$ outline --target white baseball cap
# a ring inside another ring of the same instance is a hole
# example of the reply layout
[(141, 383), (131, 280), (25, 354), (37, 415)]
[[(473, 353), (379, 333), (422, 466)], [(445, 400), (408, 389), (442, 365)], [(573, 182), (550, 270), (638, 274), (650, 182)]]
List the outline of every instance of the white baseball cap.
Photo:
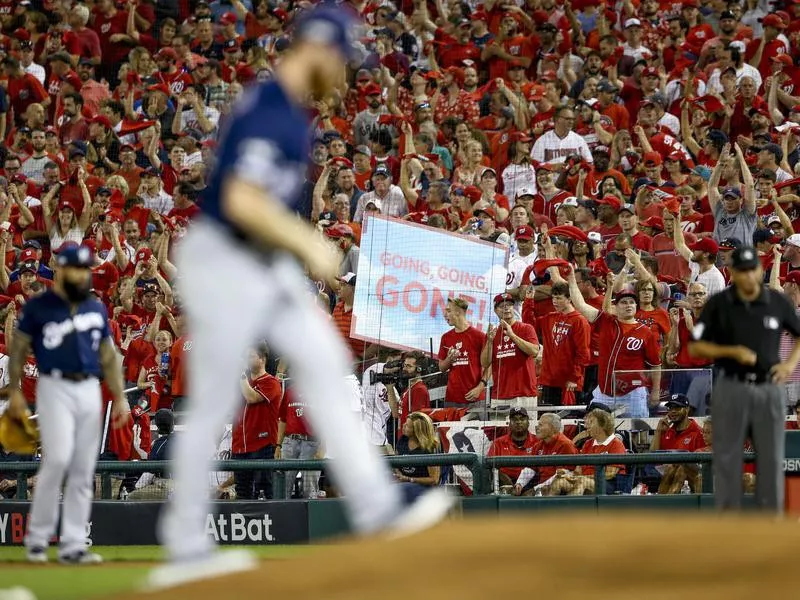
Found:
[(624, 28), (627, 29), (627, 28), (637, 26), (641, 27), (641, 22), (639, 19), (635, 18), (629, 18), (631, 19), (627, 19), (624, 23)]
[(531, 196), (535, 195), (535, 192), (533, 188), (528, 186), (523, 186), (525, 187), (522, 187), (517, 191), (516, 196), (518, 198), (522, 196), (530, 195)]
[(794, 246), (800, 248), (800, 234), (793, 234), (786, 239), (786, 244)]
[(598, 232), (594, 231), (596, 232), (589, 232), (587, 238), (588, 236), (588, 241), (594, 243), (601, 243), (602, 241), (602, 235)]
[(767, 226), (770, 226), (776, 223), (781, 225), (781, 221), (780, 219), (777, 215), (773, 215), (768, 218), (767, 222)]

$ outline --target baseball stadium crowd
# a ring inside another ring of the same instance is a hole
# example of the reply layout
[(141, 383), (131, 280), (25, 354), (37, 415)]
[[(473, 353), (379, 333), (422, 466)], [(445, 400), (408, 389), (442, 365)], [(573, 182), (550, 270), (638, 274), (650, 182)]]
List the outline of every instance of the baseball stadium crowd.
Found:
[[(337, 93), (307, 100), (311, 154), (298, 217), (312, 221), (342, 251), (341, 280), (312, 289), (346, 339), (355, 359), (354, 392), (372, 443), (403, 453), (429, 452), (439, 447), (433, 420), (457, 420), (476, 408), (510, 417), (509, 432), (492, 443), (492, 454), (615, 453), (627, 450), (614, 434), (614, 416), (649, 417), (666, 401), (667, 412), (654, 433), (652, 450), (709, 449), (710, 419), (701, 427), (688, 416), (709, 414), (710, 363), (688, 353), (692, 329), (708, 298), (729, 285), (731, 253), (743, 245), (755, 247), (766, 283), (800, 302), (800, 151), (800, 3), (796, 0), (483, 0), (344, 0), (339, 9), (360, 12), (364, 25), (354, 36), (362, 57), (350, 66)], [(0, 242), (5, 263), (0, 270), (0, 321), (7, 346), (21, 305), (52, 283), (52, 258), (64, 244), (85, 244), (94, 251), (93, 291), (107, 306), (134, 405), (130, 426), (110, 435), (106, 454), (121, 460), (163, 457), (173, 418), (186, 396), (185, 358), (192, 345), (182, 319), (173, 251), (202, 208), (203, 190), (228, 113), (247, 88), (267, 79), (291, 40), (293, 19), (312, 2), (269, 0), (0, 0)], [(398, 352), (349, 338), (362, 225), (371, 212), (509, 247), (507, 289), (493, 300), (500, 325), (483, 332), (469, 325), (473, 307), (462, 298), (450, 298), (438, 357)], [(275, 376), (290, 370), (262, 347), (252, 349), (241, 384), (243, 409), (233, 426), (230, 453), (239, 458), (313, 458), (320, 450), (302, 418), (303, 405)], [(500, 482), (519, 493), (582, 493), (594, 487), (593, 469), (503, 469)], [(594, 401), (584, 432), (566, 436), (557, 412), (542, 417), (530, 433), (529, 413), (538, 406), (586, 405)], [(696, 473), (677, 466), (662, 472), (662, 492), (697, 486)], [(271, 496), (270, 485), (257, 474), (235, 478), (238, 497)], [(438, 468), (410, 468), (396, 473), (399, 480), (434, 486), (441, 479)], [(431, 402), (427, 381), (431, 366), (447, 375), (445, 399)], [(37, 368), (32, 357), (26, 365), (23, 392), (35, 408)], [(383, 372), (404, 374), (399, 386), (370, 379)], [(787, 385), (792, 404), (798, 400), (798, 372)], [(160, 437), (151, 436), (149, 415), (155, 413)], [(607, 470), (610, 482), (626, 472), (623, 466)]]

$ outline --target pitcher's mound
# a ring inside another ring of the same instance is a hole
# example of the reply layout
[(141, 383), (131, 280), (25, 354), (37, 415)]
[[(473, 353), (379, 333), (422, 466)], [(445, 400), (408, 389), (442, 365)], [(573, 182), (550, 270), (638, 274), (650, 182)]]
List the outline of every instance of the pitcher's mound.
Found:
[(131, 600), (218, 600), (226, 598), (279, 598), (325, 600), (429, 600), (491, 600), (511, 594), (520, 597), (542, 596), (562, 600), (583, 600), (600, 592), (602, 597), (621, 599), (673, 600), (677, 597), (702, 600), (773, 599), (797, 597), (797, 550), (800, 545), (800, 524), (790, 519), (779, 521), (740, 516), (621, 513), (613, 516), (565, 512), (532, 517), (474, 518), (448, 522), (414, 537), (392, 542), (373, 539), (320, 547), (294, 559), (266, 562), (256, 571), (190, 584), (161, 593), (127, 595)]

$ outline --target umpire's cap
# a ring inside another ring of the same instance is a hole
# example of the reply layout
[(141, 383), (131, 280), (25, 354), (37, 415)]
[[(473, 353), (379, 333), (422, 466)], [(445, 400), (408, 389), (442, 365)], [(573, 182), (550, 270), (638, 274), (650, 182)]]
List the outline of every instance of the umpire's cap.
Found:
[(731, 256), (731, 268), (740, 271), (746, 271), (754, 269), (761, 265), (760, 260), (756, 251), (752, 246), (742, 246), (735, 249)]
[(335, 7), (329, 4), (324, 3), (302, 15), (299, 19), (294, 30), (294, 40), (299, 41), (306, 41), (328, 45), (337, 48), (348, 60), (359, 57), (353, 44), (354, 30), (357, 24), (354, 13), (344, 7)]
[(91, 268), (93, 259), (93, 253), (87, 246), (74, 244), (65, 244), (60, 247), (57, 254), (56, 264), (60, 267), (69, 266), (83, 268)]

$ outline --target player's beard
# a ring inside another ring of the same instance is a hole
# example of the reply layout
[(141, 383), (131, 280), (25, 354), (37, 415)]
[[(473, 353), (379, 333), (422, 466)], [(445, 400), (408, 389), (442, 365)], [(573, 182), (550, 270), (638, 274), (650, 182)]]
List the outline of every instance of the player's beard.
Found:
[(85, 282), (77, 283), (66, 280), (63, 281), (63, 286), (64, 292), (70, 302), (75, 303), (80, 303), (88, 298), (91, 288), (91, 278), (88, 278)]

